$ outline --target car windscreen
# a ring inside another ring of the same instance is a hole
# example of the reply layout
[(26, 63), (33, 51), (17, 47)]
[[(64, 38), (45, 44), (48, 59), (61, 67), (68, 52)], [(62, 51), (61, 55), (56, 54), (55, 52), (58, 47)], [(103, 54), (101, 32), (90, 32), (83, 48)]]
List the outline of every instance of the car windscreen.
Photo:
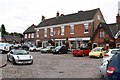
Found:
[(110, 50), (109, 49), (107, 50), (106, 51), (104, 54), (108, 53)]
[(101, 50), (101, 48), (96, 48), (91, 51), (97, 52), (100, 52)]
[(14, 53), (14, 55), (27, 55), (27, 52), (24, 50), (15, 50)]
[(117, 54), (115, 53), (120, 52), (120, 50), (113, 50), (112, 49), (111, 54)]
[(59, 49), (63, 46), (58, 46), (54, 49)]
[(86, 50), (86, 48), (76, 48), (76, 50)]
[(45, 47), (48, 49), (49, 49), (52, 47), (50, 46)]

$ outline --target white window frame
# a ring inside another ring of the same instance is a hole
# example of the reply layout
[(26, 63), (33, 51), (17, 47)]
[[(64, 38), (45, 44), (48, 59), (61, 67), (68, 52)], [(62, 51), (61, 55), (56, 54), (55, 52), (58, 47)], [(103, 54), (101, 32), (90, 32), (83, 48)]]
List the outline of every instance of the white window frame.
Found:
[(74, 25), (70, 25), (70, 34), (74, 34)]
[(61, 35), (64, 35), (64, 26), (62, 26), (61, 29)]
[(27, 38), (27, 34), (25, 34), (25, 38)]
[(34, 33), (32, 33), (31, 36), (31, 38), (34, 38)]
[(39, 30), (37, 30), (36, 33), (36, 37), (39, 37)]
[(102, 30), (100, 33), (100, 38), (104, 38), (104, 32)]
[(53, 36), (53, 28), (50, 28), (50, 36)]
[(48, 28), (44, 29), (44, 37), (47, 37), (47, 29)]
[(29, 38), (31, 38), (31, 34), (29, 32), (28, 37)]
[(86, 23), (84, 25), (84, 33), (89, 33), (89, 25), (90, 24)]
[(100, 15), (97, 15), (97, 19), (100, 20), (101, 19)]

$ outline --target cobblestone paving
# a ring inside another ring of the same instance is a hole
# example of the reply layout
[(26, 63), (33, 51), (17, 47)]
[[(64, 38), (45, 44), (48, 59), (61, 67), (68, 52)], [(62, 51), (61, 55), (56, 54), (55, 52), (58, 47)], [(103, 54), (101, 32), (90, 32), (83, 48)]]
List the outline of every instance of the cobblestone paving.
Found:
[(46, 53), (42, 54), (39, 52), (32, 52), (29, 54), (33, 55), (34, 59), (34, 63), (31, 65), (14, 65), (10, 62), (7, 62), (7, 66), (2, 68), (2, 77), (5, 78), (100, 78), (99, 71), (99, 66), (101, 63), (101, 61), (102, 59), (89, 58), (88, 56), (84, 57), (74, 57), (70, 54), (63, 54), (59, 55), (47, 54)]

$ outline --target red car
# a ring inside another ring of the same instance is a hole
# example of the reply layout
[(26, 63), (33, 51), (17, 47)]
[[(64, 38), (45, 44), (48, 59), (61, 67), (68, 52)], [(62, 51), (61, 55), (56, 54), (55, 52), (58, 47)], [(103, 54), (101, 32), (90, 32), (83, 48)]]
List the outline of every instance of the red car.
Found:
[(71, 53), (75, 56), (88, 56), (90, 51), (92, 51), (90, 49), (86, 48), (77, 48), (77, 49), (72, 51)]

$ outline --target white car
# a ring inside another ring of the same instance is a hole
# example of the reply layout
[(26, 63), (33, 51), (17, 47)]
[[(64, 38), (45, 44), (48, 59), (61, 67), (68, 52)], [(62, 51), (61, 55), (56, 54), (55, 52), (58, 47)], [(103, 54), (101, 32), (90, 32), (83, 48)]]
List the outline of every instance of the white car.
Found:
[(36, 51), (42, 51), (40, 50), (44, 48), (42, 47), (36, 47)]
[(103, 63), (107, 61), (105, 60), (110, 60), (110, 59), (113, 55), (117, 53), (118, 50), (120, 53), (120, 49), (116, 48), (113, 49), (109, 49), (104, 53), (103, 62), (102, 60)]
[(3, 53), (9, 52), (10, 51), (10, 47), (9, 43), (0, 43), (0, 51)]
[(12, 49), (7, 55), (7, 60), (13, 62), (13, 64), (32, 64), (33, 63), (33, 59), (32, 55), (29, 55), (29, 52), (25, 51), (26, 50), (16, 49)]
[(32, 45), (29, 47), (29, 51), (36, 51), (36, 46)]
[(41, 53), (52, 53), (52, 49), (56, 48), (53, 46), (48, 46), (45, 48), (41, 49)]
[(106, 76), (106, 71), (108, 63), (108, 62), (112, 57), (113, 56), (119, 52), (120, 52), (120, 49), (108, 49), (104, 54), (103, 60), (101, 65), (99, 66), (100, 74), (103, 78), (104, 77)]

